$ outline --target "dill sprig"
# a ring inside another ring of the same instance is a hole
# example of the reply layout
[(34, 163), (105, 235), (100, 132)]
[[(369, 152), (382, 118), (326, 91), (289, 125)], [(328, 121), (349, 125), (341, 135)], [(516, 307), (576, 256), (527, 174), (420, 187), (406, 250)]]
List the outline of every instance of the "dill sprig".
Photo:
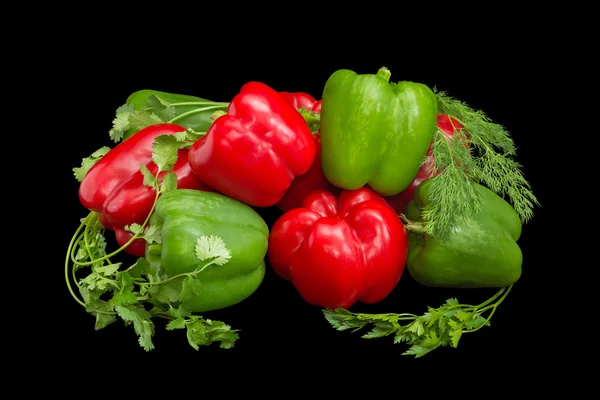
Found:
[(438, 174), (432, 181), (429, 193), (429, 205), (423, 209), (422, 214), (424, 232), (443, 240), (448, 237), (452, 226), (480, 209), (480, 197), (475, 188), (476, 183), (482, 184), (510, 202), (524, 224), (533, 217), (533, 207), (539, 204), (521, 170), (521, 164), (514, 160), (516, 153), (516, 147), (513, 140), (503, 126), (493, 122), (480, 110), (475, 110), (463, 102), (434, 89), (438, 102), (439, 112), (452, 117), (462, 125), (461, 129), (456, 128), (453, 136), (449, 139), (441, 130), (437, 129), (433, 141), (433, 172)]

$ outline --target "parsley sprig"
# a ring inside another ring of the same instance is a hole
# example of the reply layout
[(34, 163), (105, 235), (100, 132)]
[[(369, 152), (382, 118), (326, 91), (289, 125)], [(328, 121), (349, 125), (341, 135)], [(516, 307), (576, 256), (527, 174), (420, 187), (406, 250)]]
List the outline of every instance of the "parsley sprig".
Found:
[(420, 316), (411, 313), (391, 314), (375, 314), (355, 313), (339, 308), (334, 310), (326, 309), (322, 310), (328, 322), (338, 331), (350, 330), (355, 332), (368, 326), (372, 329), (361, 337), (367, 339), (379, 338), (393, 335), (393, 344), (406, 343), (411, 346), (402, 355), (412, 355), (418, 358), (423, 356), (440, 347), (451, 347), (456, 348), (463, 334), (474, 332), (485, 326), (490, 326), (490, 321), (495, 311), (511, 290), (512, 286), (500, 289), (493, 297), (478, 305), (460, 304), (456, 298), (450, 298), (441, 306), (437, 308), (428, 307), (428, 311)]
[[(150, 245), (161, 242), (160, 227), (148, 224), (160, 195), (177, 188), (177, 178), (173, 170), (179, 148), (189, 147), (195, 138), (193, 132), (185, 131), (174, 135), (163, 135), (156, 137), (153, 146), (153, 160), (159, 169), (153, 175), (145, 165), (140, 166), (144, 179), (143, 184), (155, 188), (155, 200), (151, 210), (143, 224), (132, 224), (124, 228), (134, 234), (127, 243), (111, 253), (107, 253), (107, 244), (104, 234), (105, 229), (101, 223), (99, 213), (91, 212), (82, 220), (69, 245), (65, 262), (65, 278), (68, 288), (74, 299), (96, 318), (95, 330), (103, 329), (120, 319), (127, 325), (132, 325), (139, 339), (140, 346), (147, 351), (154, 349), (153, 337), (155, 332), (154, 317), (169, 319), (166, 330), (186, 329), (188, 343), (195, 349), (220, 341), (220, 348), (232, 348), (239, 337), (237, 331), (221, 321), (213, 321), (191, 313), (185, 306), (186, 302), (202, 289), (202, 283), (197, 276), (210, 265), (220, 266), (229, 262), (231, 255), (222, 239), (215, 236), (201, 236), (196, 239), (195, 254), (198, 259), (198, 266), (194, 271), (173, 276), (167, 276), (158, 265), (152, 264), (142, 257), (125, 269), (122, 263), (110, 260), (136, 239), (145, 239)], [(107, 148), (102, 148), (83, 161), (82, 166), (74, 169), (75, 176), (80, 182), (87, 170), (108, 152)], [(82, 278), (77, 277), (84, 269), (88, 273)], [(77, 296), (71, 282), (73, 282), (81, 297)]]

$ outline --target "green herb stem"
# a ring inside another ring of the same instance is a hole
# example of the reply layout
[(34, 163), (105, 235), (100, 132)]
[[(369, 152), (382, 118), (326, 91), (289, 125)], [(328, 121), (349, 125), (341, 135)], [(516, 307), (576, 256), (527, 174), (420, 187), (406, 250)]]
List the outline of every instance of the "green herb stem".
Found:
[(65, 262), (65, 280), (69, 291), (73, 298), (81, 305), (85, 308), (85, 303), (79, 299), (77, 295), (75, 294), (70, 282), (69, 269), (71, 254), (76, 242), (78, 236), (81, 231), (86, 225), (84, 220), (79, 226), (73, 236), (70, 242), (68, 247), (67, 254)]
[(193, 277), (201, 272), (209, 266), (213, 264), (215, 260), (212, 260), (207, 263), (201, 268), (192, 272), (187, 273), (183, 273), (175, 275), (163, 280), (155, 282), (151, 282), (137, 283), (141, 286), (150, 286), (162, 284), (167, 283), (176, 279), (183, 277)]
[[(151, 209), (143, 223), (140, 230), (138, 233), (136, 233), (123, 245), (111, 253), (104, 256), (100, 258), (91, 260), (87, 262), (78, 262), (75, 260), (73, 262), (80, 266), (88, 266), (100, 261), (103, 261), (115, 256), (128, 246), (139, 237), (140, 233), (139, 232), (143, 232), (144, 227), (147, 225), (155, 209), (158, 198), (160, 194), (160, 189), (158, 183), (155, 186), (155, 199)], [(162, 171), (158, 170), (157, 175)]]
[(209, 107), (203, 107), (188, 111), (177, 116), (168, 121), (168, 123), (174, 123), (179, 120), (188, 116), (191, 115), (205, 111), (212, 110), (221, 109), (224, 107), (222, 106), (211, 106)]

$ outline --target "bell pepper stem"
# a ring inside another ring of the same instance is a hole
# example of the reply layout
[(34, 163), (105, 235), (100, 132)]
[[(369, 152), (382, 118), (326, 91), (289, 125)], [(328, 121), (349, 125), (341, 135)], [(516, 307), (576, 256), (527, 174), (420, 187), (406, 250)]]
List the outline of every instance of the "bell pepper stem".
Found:
[(320, 113), (313, 111), (308, 110), (304, 107), (301, 107), (298, 111), (309, 125), (320, 122)]
[(388, 68), (384, 67), (382, 67), (378, 70), (377, 75), (377, 76), (383, 79), (387, 82), (389, 82), (391, 76), (391, 72)]
[(424, 230), (423, 224), (420, 222), (412, 221), (408, 219), (403, 213), (399, 214), (400, 219), (403, 221), (407, 230), (413, 233), (419, 234), (423, 234)]
[(156, 256), (160, 256), (161, 254), (162, 248), (161, 244), (155, 243), (152, 244), (148, 246), (148, 253), (151, 255)]

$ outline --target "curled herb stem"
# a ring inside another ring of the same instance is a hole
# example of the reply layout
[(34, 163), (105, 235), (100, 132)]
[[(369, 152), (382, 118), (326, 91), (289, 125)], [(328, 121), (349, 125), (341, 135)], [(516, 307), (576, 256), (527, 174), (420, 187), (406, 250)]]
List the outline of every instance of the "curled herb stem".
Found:
[[(155, 189), (155, 199), (151, 209), (141, 227), (140, 231), (132, 236), (126, 243), (111, 253), (99, 258), (91, 260), (87, 262), (80, 262), (73, 260), (74, 263), (80, 266), (88, 266), (100, 261), (104, 261), (109, 259), (119, 253), (128, 246), (135, 240), (139, 238), (140, 234), (148, 223), (155, 209), (158, 198), (160, 194), (160, 188), (157, 181)], [(157, 176), (161, 173), (160, 169), (157, 173)]]
[[(69, 291), (73, 298), (81, 305), (85, 308), (85, 303), (79, 299), (77, 295), (75, 294), (70, 282), (69, 269), (69, 263), (72, 251), (75, 245), (77, 239), (81, 231), (86, 225), (85, 220), (84, 220), (77, 229), (72, 238), (69, 245), (65, 262), (65, 280)], [(89, 215), (86, 219), (89, 218)]]
[[(482, 303), (482, 305), (488, 303), (492, 301), (504, 291), (505, 291), (501, 298), (496, 302), (485, 307), (480, 310), (480, 314), (492, 308), (492, 310), (487, 318), (485, 323), (472, 330), (463, 330), (463, 334), (464, 333), (476, 332), (488, 323), (494, 314), (497, 308), (503, 301), (507, 296), (511, 289), (512, 289), (513, 285), (511, 285), (507, 288), (502, 288), (496, 295), (486, 302)], [(482, 307), (480, 305), (478, 308)]]

